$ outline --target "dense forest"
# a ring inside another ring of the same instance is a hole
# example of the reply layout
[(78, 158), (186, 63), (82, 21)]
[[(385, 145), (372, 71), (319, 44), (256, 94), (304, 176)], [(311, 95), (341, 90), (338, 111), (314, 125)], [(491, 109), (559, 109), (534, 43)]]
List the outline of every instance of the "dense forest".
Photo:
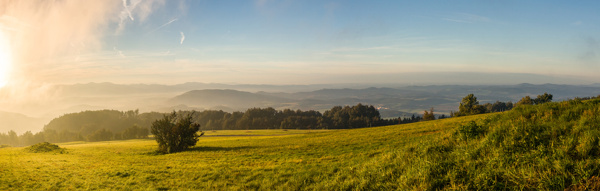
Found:
[[(200, 124), (200, 131), (227, 130), (282, 129), (345, 129), (381, 126), (416, 122), (436, 119), (433, 107), (428, 111), (424, 111), (423, 115), (416, 115), (406, 118), (383, 119), (377, 109), (371, 105), (364, 105), (360, 103), (354, 106), (336, 106), (322, 113), (312, 110), (307, 111), (286, 109), (278, 110), (270, 107), (266, 108), (250, 108), (243, 112), (229, 112), (212, 110), (200, 111), (178, 111), (177, 115), (192, 115), (194, 123)], [(13, 131), (6, 133), (0, 133), (0, 145), (23, 146), (43, 142), (98, 141), (148, 138), (150, 125), (155, 121), (163, 117), (165, 113), (152, 112), (140, 114), (138, 110), (125, 111), (107, 110), (97, 110), (66, 114), (50, 121), (41, 132), (35, 133), (28, 131), (20, 135)], [(487, 103), (480, 105), (476, 97), (471, 93), (460, 101), (459, 111), (451, 113), (450, 117), (453, 117), (511, 110), (515, 106), (540, 104), (552, 101), (552, 94), (545, 93), (534, 98), (528, 96), (524, 97), (517, 103), (496, 101), (495, 103)], [(438, 119), (448, 117), (441, 114)], [(574, 98), (580, 100), (591, 99), (587, 98)]]
[[(177, 111), (178, 116), (191, 114), (194, 122), (200, 124), (202, 131), (217, 130), (240, 130), (263, 129), (336, 129), (370, 127), (422, 121), (422, 117), (416, 116), (404, 119), (382, 119), (377, 109), (372, 106), (359, 104), (354, 106), (337, 106), (322, 113), (312, 110), (307, 111), (284, 109), (286, 110), (276, 110), (272, 108), (252, 108), (242, 112), (228, 112), (211, 110), (201, 111)], [(164, 113), (153, 112), (140, 114), (138, 110), (127, 111), (105, 110), (97, 110), (66, 114), (54, 119), (47, 124), (42, 131), (35, 134), (29, 131), (21, 135), (17, 135), (13, 130), (6, 133), (0, 133), (0, 144), (18, 146), (29, 145), (42, 142), (99, 141), (144, 138), (148, 137), (150, 124), (163, 117)]]

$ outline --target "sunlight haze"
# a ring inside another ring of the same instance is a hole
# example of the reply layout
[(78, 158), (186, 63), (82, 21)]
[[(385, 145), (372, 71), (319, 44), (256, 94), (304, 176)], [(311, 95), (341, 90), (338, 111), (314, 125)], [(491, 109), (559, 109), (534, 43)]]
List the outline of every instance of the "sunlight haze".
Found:
[(7, 83), (7, 81), (9, 77), (10, 71), (10, 67), (12, 63), (11, 56), (11, 52), (9, 46), (9, 42), (6, 36), (3, 31), (0, 31), (0, 88), (4, 87)]
[[(473, 2), (469, 1), (436, 2), (380, 1), (274, 1), (267, 0), (245, 1), (165, 1), (158, 0), (84, 1), (56, 0), (52, 1), (3, 1), (0, 5), (0, 29), (2, 33), (2, 79), (11, 76), (11, 80), (26, 83), (84, 83), (93, 82), (174, 84), (193, 81), (223, 83), (278, 84), (361, 83), (354, 75), (383, 75), (419, 72), (454, 72), (527, 73), (554, 76), (574, 76), (587, 82), (598, 82), (597, 71), (600, 51), (598, 17), (594, 8), (599, 6), (597, 1), (560, 2), (532, 1)], [(374, 81), (380, 83), (395, 83), (397, 79), (390, 77)], [(5, 64), (7, 57), (15, 58), (10, 67)]]
[(600, 0), (559, 1), (551, 0), (0, 0), (0, 190), (294, 190), (531, 190), (600, 190)]
[[(309, 85), (314, 84), (362, 84), (362, 88), (381, 84), (404, 85), (503, 84), (512, 85), (522, 83), (543, 84), (547, 83), (587, 85), (599, 82), (600, 41), (597, 8), (599, 3), (595, 1), (561, 2), (535, 1), (455, 1), (451, 2), (441, 1), (416, 2), (406, 1), (320, 1), (268, 0), (242, 1), (127, 0), (85, 1), (67, 0), (43, 1), (0, 1), (0, 84), (1, 110), (25, 113), (36, 116), (45, 116), (50, 108), (63, 112), (86, 108), (109, 108), (130, 109), (150, 105), (144, 100), (136, 106), (124, 107), (142, 99), (128, 96), (131, 101), (102, 98), (106, 103), (89, 93), (70, 95), (66, 85), (95, 83), (176, 85), (189, 82), (231, 84)], [(160, 97), (165, 99), (185, 92), (181, 91), (161, 92)], [(304, 92), (317, 89), (304, 88)], [(57, 111), (52, 116), (63, 114)], [(253, 91), (263, 91), (254, 87)]]

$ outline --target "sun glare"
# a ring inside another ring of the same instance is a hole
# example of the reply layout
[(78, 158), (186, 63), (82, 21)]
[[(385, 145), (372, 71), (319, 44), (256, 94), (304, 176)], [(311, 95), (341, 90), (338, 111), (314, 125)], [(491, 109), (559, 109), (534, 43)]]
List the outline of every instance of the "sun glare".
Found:
[(5, 33), (4, 32), (0, 30), (0, 88), (3, 88), (8, 83), (8, 79), (9, 71), (11, 63), (11, 54), (9, 46), (9, 40)]

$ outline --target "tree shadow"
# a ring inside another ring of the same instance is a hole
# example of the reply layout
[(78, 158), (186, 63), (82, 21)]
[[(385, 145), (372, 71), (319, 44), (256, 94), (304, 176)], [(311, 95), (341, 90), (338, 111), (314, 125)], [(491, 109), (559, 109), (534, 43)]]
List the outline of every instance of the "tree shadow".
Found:
[[(196, 147), (190, 148), (180, 152), (197, 152), (216, 151), (231, 151), (256, 148), (258, 147), (249, 146), (233, 147), (213, 147), (199, 146), (201, 147)], [(157, 156), (158, 155), (165, 155), (177, 153), (179, 152), (170, 153), (164, 153), (157, 150), (154, 150), (154, 151), (143, 153), (145, 155)]]
[(200, 147), (196, 147), (188, 149), (188, 151), (202, 152), (205, 151), (232, 151), (248, 149), (256, 148), (258, 147), (249, 146), (231, 147), (214, 147), (202, 146), (198, 146)]

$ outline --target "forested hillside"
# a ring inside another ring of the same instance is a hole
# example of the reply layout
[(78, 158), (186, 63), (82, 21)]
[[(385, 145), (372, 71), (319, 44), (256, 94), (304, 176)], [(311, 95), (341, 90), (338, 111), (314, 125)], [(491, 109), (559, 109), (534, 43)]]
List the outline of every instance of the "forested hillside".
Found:
[[(382, 119), (377, 109), (373, 106), (358, 104), (354, 106), (337, 106), (323, 113), (312, 110), (307, 111), (284, 109), (286, 110), (276, 110), (270, 107), (266, 108), (252, 108), (242, 112), (230, 112), (212, 110), (200, 111), (179, 111), (175, 113), (180, 116), (191, 114), (193, 122), (200, 124), (202, 130), (243, 130), (266, 129), (342, 129), (370, 127), (415, 122), (419, 121), (423, 118), (413, 116), (409, 118)], [(29, 145), (45, 141), (50, 142), (89, 141), (100, 141), (130, 139), (147, 137), (151, 123), (163, 117), (164, 113), (153, 112), (140, 114), (137, 110), (133, 111), (99, 110), (66, 114), (54, 119), (47, 124), (42, 132), (35, 133), (27, 132), (19, 135), (11, 131), (6, 134), (0, 132), (0, 144), (6, 144), (16, 146)]]

